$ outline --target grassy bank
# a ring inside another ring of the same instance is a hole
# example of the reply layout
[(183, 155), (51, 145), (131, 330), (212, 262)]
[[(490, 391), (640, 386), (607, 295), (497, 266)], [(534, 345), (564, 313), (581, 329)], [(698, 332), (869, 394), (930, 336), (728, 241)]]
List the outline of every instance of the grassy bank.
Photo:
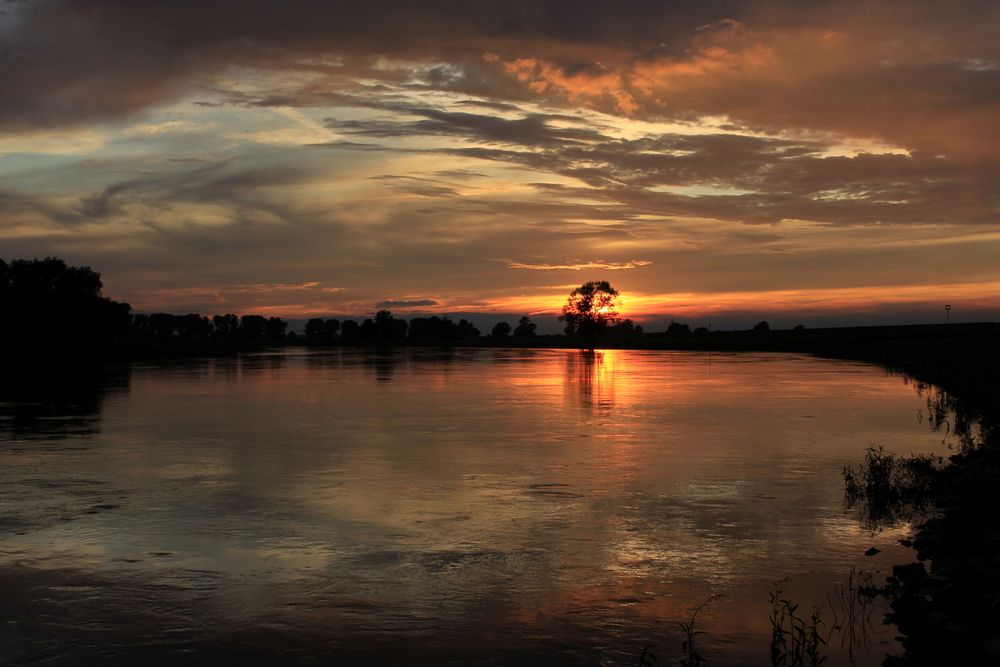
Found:
[[(949, 465), (930, 471), (930, 478), (922, 480), (930, 494), (926, 499), (934, 508), (934, 516), (918, 528), (912, 541), (917, 557), (913, 563), (898, 565), (883, 590), (890, 600), (892, 610), (889, 619), (899, 628), (905, 653), (886, 662), (891, 665), (977, 665), (1000, 664), (1000, 492), (1000, 428), (1000, 328), (993, 324), (940, 327), (883, 328), (867, 332), (855, 330), (840, 338), (820, 333), (801, 350), (825, 356), (875, 362), (939, 389), (927, 395), (932, 420), (947, 420), (946, 426), (963, 437), (964, 447), (950, 458)], [(903, 466), (921, 462), (920, 456), (900, 462)]]

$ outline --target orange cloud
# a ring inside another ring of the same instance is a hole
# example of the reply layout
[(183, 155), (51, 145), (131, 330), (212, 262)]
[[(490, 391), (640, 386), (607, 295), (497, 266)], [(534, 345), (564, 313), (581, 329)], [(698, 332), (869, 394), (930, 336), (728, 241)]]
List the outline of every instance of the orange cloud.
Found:
[(630, 308), (637, 316), (678, 315), (690, 317), (702, 317), (714, 314), (738, 311), (758, 311), (764, 313), (792, 313), (798, 311), (856, 312), (863, 311), (875, 311), (890, 305), (909, 304), (939, 304), (942, 309), (945, 304), (955, 303), (970, 308), (994, 307), (1000, 294), (1000, 280), (983, 283), (958, 283), (941, 286), (921, 284), (894, 286), (877, 286), (842, 288), (818, 288), (803, 290), (736, 291), (711, 293), (643, 294), (626, 295)]
[(486, 54), (485, 59), (489, 62), (495, 62), (500, 64), (503, 70), (536, 93), (559, 92), (572, 102), (578, 102), (588, 98), (598, 98), (605, 97), (614, 100), (614, 108), (621, 113), (628, 115), (638, 110), (638, 106), (632, 96), (626, 89), (623, 72), (608, 71), (599, 62), (586, 70), (570, 74), (562, 67), (550, 62), (534, 58), (518, 58), (511, 61), (503, 61), (494, 54)]
[(540, 270), (571, 270), (575, 271), (595, 269), (596, 270), (625, 270), (643, 267), (652, 264), (652, 261), (642, 260), (635, 260), (622, 263), (596, 261), (594, 262), (567, 264), (532, 264), (513, 262), (508, 264), (507, 267), (513, 269)]
[(994, 120), (995, 110), (984, 90), (996, 85), (1000, 55), (995, 36), (979, 31), (960, 32), (955, 24), (930, 37), (926, 23), (886, 11), (872, 10), (825, 19), (778, 27), (721, 20), (695, 34), (683, 48), (657, 48), (621, 54), (615, 63), (570, 64), (549, 56), (493, 58), (505, 73), (536, 94), (636, 117), (663, 117), (722, 116), (756, 129), (806, 130), (828, 132), (861, 139), (877, 139), (936, 154), (991, 155), (1000, 138), (1000, 129)]

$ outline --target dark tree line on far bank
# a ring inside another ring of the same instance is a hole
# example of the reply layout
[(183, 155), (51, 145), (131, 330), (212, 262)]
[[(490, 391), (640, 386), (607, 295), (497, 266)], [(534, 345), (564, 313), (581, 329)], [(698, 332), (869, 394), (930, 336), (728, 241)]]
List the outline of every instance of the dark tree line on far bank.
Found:
[[(0, 261), (0, 340), (10, 349), (12, 343), (24, 345), (68, 344), (109, 348), (118, 346), (168, 351), (181, 346), (191, 350), (212, 346), (235, 349), (293, 341), (319, 345), (344, 344), (459, 344), (485, 338), (474, 324), (463, 318), (456, 321), (447, 316), (425, 316), (404, 320), (383, 309), (363, 321), (313, 318), (307, 322), (303, 338), (288, 330), (288, 323), (281, 318), (258, 315), (219, 314), (210, 318), (201, 314), (133, 313), (129, 304), (103, 297), (100, 274), (87, 267), (68, 266), (63, 260), (49, 257), (45, 259)], [(635, 340), (643, 335), (642, 326), (617, 316), (617, 292), (605, 280), (586, 283), (572, 293), (561, 316), (567, 337), (594, 340)], [(493, 341), (531, 341), (536, 335), (538, 325), (525, 315), (515, 323), (498, 322), (486, 336)], [(692, 331), (687, 324), (672, 322), (664, 335), (678, 339), (708, 334), (704, 327)], [(757, 323), (753, 333), (767, 333), (767, 322)]]
[[(321, 344), (342, 343), (348, 344), (367, 343), (432, 343), (466, 341), (482, 337), (481, 331), (464, 317), (456, 321), (447, 316), (437, 316), (417, 317), (407, 320), (394, 317), (389, 310), (380, 310), (373, 317), (362, 321), (312, 318), (307, 322), (304, 333), (308, 342)], [(503, 321), (492, 328), (489, 336), (493, 338), (523, 338), (536, 336), (537, 325), (524, 315), (514, 327)]]
[[(257, 315), (219, 314), (210, 318), (201, 314), (133, 313), (130, 304), (103, 297), (101, 275), (88, 267), (70, 267), (61, 259), (49, 257), (44, 259), (0, 261), (0, 340), (5, 344), (39, 345), (62, 344), (110, 346), (133, 343), (167, 346), (175, 344), (230, 343), (247, 345), (283, 342), (296, 337), (282, 318)], [(353, 320), (315, 319), (309, 321), (305, 330), (307, 342), (360, 344), (369, 343), (448, 342), (480, 338), (482, 332), (466, 319), (455, 321), (446, 316), (417, 317), (407, 321), (394, 317), (388, 310), (382, 310), (359, 323)], [(537, 326), (527, 317), (522, 317), (514, 328), (507, 325), (494, 327), (492, 336), (534, 336)]]
[(217, 315), (210, 319), (198, 314), (177, 315), (168, 313), (133, 314), (129, 304), (103, 297), (100, 274), (87, 267), (69, 267), (63, 260), (49, 257), (44, 259), (0, 261), (0, 339), (6, 343), (43, 344), (71, 342), (82, 344), (114, 345), (134, 341), (161, 343), (227, 341), (254, 343), (284, 340), (288, 324), (279, 318), (256, 315)]
[(87, 267), (69, 267), (61, 259), (47, 258), (43, 260), (14, 260), (8, 263), (0, 259), (0, 340), (8, 341), (43, 343), (68, 339), (91, 342), (95, 341), (118, 340), (128, 335), (131, 324), (130, 305), (102, 297), (100, 275)]

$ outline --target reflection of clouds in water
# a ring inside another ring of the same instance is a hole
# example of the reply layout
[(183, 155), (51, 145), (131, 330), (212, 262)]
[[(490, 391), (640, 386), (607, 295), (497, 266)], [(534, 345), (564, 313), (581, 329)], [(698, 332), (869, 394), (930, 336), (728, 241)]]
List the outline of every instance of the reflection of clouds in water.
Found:
[[(648, 640), (655, 628), (722, 588), (727, 594), (728, 632), (745, 632), (768, 591), (757, 584), (798, 569), (830, 573), (870, 546), (863, 534), (825, 520), (842, 516), (839, 470), (875, 437), (889, 446), (939, 440), (911, 418), (921, 401), (893, 377), (832, 362), (773, 356), (707, 367), (703, 356), (621, 351), (511, 350), (386, 350), (333, 349), (137, 368), (126, 400), (108, 404), (101, 434), (85, 440), (92, 449), (0, 468), (0, 489), (21, 489), (6, 502), (23, 508), (57, 492), (62, 512), (76, 520), (39, 524), (6, 541), (4, 553), (95, 570), (123, 568), (197, 590), (216, 610), (240, 623), (278, 614), (289, 627), (317, 627), (340, 638), (351, 627), (456, 637), (489, 626), (541, 637), (550, 632), (577, 643)], [(26, 485), (25, 480), (53, 477), (60, 466), (67, 476), (100, 483), (89, 496)], [(852, 432), (843, 436), (844, 415), (851, 415)], [(88, 515), (90, 507), (120, 505)]]

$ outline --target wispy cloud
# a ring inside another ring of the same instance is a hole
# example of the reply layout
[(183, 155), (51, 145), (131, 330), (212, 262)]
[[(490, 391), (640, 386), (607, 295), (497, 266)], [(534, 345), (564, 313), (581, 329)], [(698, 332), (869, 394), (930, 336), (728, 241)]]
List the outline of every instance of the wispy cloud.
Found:
[(508, 263), (507, 267), (513, 269), (518, 269), (542, 271), (561, 270), (570, 270), (574, 271), (587, 270), (611, 270), (613, 271), (640, 268), (652, 264), (652, 261), (642, 260), (635, 260), (627, 262), (605, 262), (601, 261), (563, 264), (546, 264), (548, 263), (535, 264), (515, 262)]
[(407, 300), (385, 300), (376, 304), (376, 307), (381, 308), (403, 308), (426, 307), (430, 307), (439, 305), (439, 301), (431, 299), (421, 299)]

